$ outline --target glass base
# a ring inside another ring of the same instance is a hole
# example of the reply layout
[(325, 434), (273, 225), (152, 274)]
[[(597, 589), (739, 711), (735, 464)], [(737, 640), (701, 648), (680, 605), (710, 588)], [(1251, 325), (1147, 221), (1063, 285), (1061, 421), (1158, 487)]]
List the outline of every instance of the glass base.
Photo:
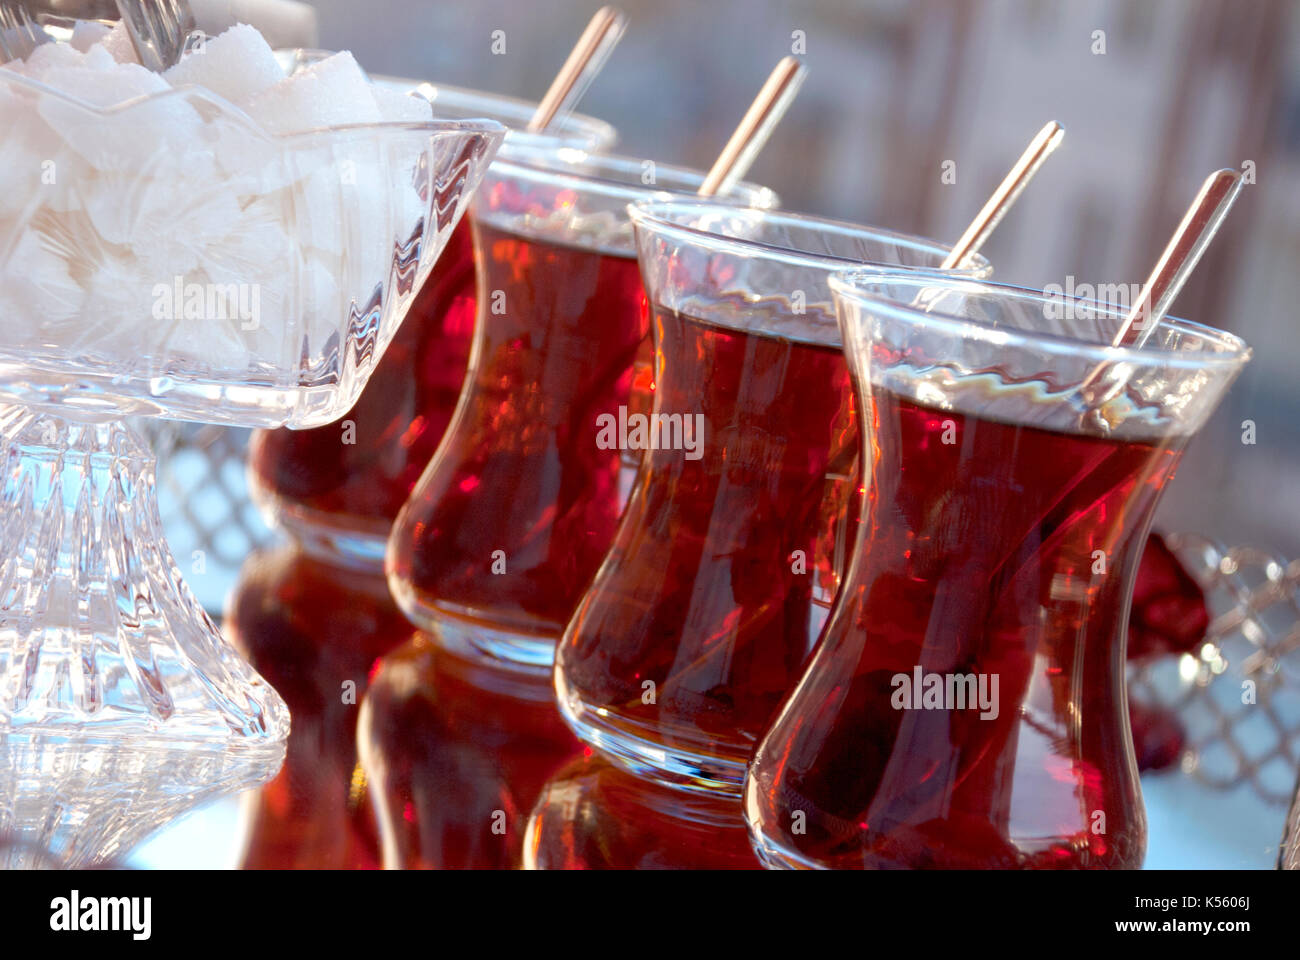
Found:
[(4, 779), (9, 808), (0, 819), (0, 833), (20, 838), (21, 842), (0, 847), (0, 869), (27, 869), (54, 866), (62, 869), (121, 865), (130, 852), (156, 830), (219, 797), (258, 786), (270, 778), (283, 762), (283, 744), (269, 743), (264, 749), (227, 750), (202, 742), (77, 740), (60, 730), (47, 735), (26, 730), (22, 734), (0, 737), (0, 775)]
[(495, 668), (537, 674), (545, 679), (551, 673), (558, 637), (520, 632), (509, 628), (442, 615), (431, 620), (425, 627), (442, 648), (466, 660)]
[(562, 671), (556, 671), (555, 690), (561, 715), (577, 737), (595, 748), (610, 761), (640, 777), (675, 789), (739, 798), (742, 794), (748, 760), (721, 757), (679, 742), (669, 745), (639, 735), (628, 721), (614, 719), (605, 708), (588, 704), (565, 684)]
[(397, 604), (416, 627), (432, 636), (441, 647), (464, 660), (502, 669), (510, 669), (549, 676), (553, 666), (560, 630), (539, 630), (474, 616), (468, 611), (463, 615), (421, 602), (405, 581), (389, 572), (389, 587)]
[(262, 487), (249, 471), (250, 497), (269, 526), (283, 531), (312, 556), (333, 565), (382, 574), (391, 521), (338, 515), (320, 511), (280, 497)]
[(750, 836), (752, 846), (759, 860), (765, 868), (773, 870), (781, 869), (792, 870), (824, 870), (824, 866), (804, 858), (799, 854), (774, 844), (751, 829)]
[(117, 421), (76, 422), (15, 407), (0, 407), (0, 830), (23, 847), (42, 849), (69, 867), (83, 867), (121, 856), (155, 829), (199, 804), (272, 778), (283, 760), (290, 716), (281, 698), (226, 642), (187, 587), (167, 547), (157, 509), (153, 456), (142, 439)]

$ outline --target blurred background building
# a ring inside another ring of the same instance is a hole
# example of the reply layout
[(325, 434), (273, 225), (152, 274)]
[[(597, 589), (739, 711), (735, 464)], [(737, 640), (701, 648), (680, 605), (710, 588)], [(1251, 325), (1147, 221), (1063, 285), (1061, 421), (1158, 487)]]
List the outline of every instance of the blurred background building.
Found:
[[(1252, 343), (1256, 357), (1213, 421), (1193, 444), (1163, 509), (1159, 525), (1269, 546), (1290, 557), (1300, 556), (1300, 336), (1292, 306), (1300, 295), (1300, 2), (1289, 0), (629, 0), (620, 0), (630, 28), (580, 108), (619, 127), (622, 153), (708, 167), (773, 64), (800, 40), (810, 77), (750, 176), (780, 192), (785, 207), (954, 240), (1037, 129), (1050, 118), (1067, 126), (1066, 140), (985, 250), (1002, 280), (1039, 288), (1050, 283), (1141, 283), (1205, 175), (1217, 167), (1251, 168), (1255, 177), (1176, 305), (1175, 314), (1230, 329)], [(538, 98), (601, 0), (366, 0), (316, 0), (322, 46), (352, 49), (368, 70)], [(1241, 443), (1245, 419), (1255, 423), (1257, 444)], [(495, 30), (505, 31), (505, 54), (490, 51)], [(945, 161), (954, 161), (955, 183), (942, 182)]]

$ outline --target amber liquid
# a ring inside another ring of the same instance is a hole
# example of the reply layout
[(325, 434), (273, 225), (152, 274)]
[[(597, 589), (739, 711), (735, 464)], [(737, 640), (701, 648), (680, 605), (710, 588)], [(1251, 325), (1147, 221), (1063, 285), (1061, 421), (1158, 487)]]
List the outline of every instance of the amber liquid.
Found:
[(633, 402), (634, 373), (649, 353), (646, 301), (635, 259), (542, 241), (475, 222), (482, 295), (470, 371), (458, 411), (436, 458), (421, 478), (399, 520), (389, 551), (390, 582), (409, 617), (428, 630), (442, 618), (459, 618), (553, 638), (559, 636), (610, 545), (626, 498), (619, 481), (625, 466), (621, 451), (597, 446), (598, 418)]
[[(812, 664), (760, 749), (747, 790), (747, 814), (779, 861), (837, 867), (1138, 867), (1145, 851), (1145, 827), (1125, 706), (1123, 641), (1131, 586), (1153, 504), (1175, 468), (1180, 451), (1168, 446), (1066, 434), (933, 410), (877, 388), (874, 394), (877, 446), (858, 557)], [(969, 709), (900, 709), (893, 696), (918, 665), (928, 674), (998, 677), (997, 716)]]
[(711, 325), (691, 317), (656, 309), (654, 320), (659, 364), (655, 413), (703, 419), (698, 460), (681, 449), (650, 450), (616, 542), (556, 654), (563, 697), (616, 738), (621, 732), (699, 756), (731, 763), (733, 788), (738, 790), (744, 764), (818, 638), (817, 600), (833, 591), (835, 544), (843, 539), (843, 507), (853, 487), (852, 464), (832, 464), (831, 453), (845, 435), (856, 447), (852, 395), (846, 361), (838, 345), (803, 343)]
[[(256, 494), (291, 523), (320, 521), (385, 539), (392, 523), (439, 444), (453, 414), (464, 379), (472, 339), (476, 299), (472, 240), (467, 217), (455, 227), (444, 249), (356, 404), (337, 422), (316, 429), (255, 431), (250, 444), (249, 471)], [(344, 423), (352, 423), (350, 443), (344, 443)]]
[(521, 866), (528, 817), (548, 778), (582, 748), (563, 724), (554, 704), (548, 675), (538, 674), (530, 679), (496, 674), (441, 650), (423, 634), (383, 659), (368, 693), (357, 738), (382, 835), (386, 869), (512, 869)]
[(410, 638), (412, 628), (392, 601), (382, 577), (330, 567), (289, 546), (256, 556), (243, 569), (222, 629), (287, 703), (293, 717), (285, 764), (278, 776), (259, 791), (252, 806), (250, 830), (241, 865), (247, 869), (365, 869), (379, 866), (379, 843), (355, 751), (358, 709), (377, 658)]

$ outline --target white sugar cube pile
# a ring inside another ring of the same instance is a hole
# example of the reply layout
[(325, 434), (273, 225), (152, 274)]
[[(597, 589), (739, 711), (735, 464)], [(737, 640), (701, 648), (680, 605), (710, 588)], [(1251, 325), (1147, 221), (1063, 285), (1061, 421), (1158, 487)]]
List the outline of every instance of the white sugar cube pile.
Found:
[(375, 290), (388, 279), (394, 245), (408, 241), (424, 208), (413, 180), (426, 137), (378, 137), (364, 132), (292, 136), (326, 126), (433, 119), (428, 101), (373, 86), (350, 53), (338, 53), (287, 77), (258, 30), (241, 24), (210, 40), (161, 76), (140, 66), (124, 28), (79, 23), (69, 43), (42, 44), (27, 60), (0, 65), (0, 347), (70, 350), (101, 360), (167, 358), (226, 375), (281, 369), (305, 350), (316, 351), (341, 330), (350, 310), (364, 311)]

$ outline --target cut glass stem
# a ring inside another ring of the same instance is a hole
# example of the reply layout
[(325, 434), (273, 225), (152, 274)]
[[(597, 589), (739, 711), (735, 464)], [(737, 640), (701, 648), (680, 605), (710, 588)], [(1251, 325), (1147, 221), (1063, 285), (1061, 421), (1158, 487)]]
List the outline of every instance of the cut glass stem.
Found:
[(0, 407), (0, 832), (20, 841), (8, 858), (22, 860), (24, 844), (49, 851), (72, 868), (122, 856), (152, 831), (207, 800), (259, 784), (273, 776), (282, 762), (290, 715), (279, 695), (234, 651), (190, 592), (164, 538), (156, 501), (153, 456), (138, 433), (118, 421), (78, 422), (17, 407)]

